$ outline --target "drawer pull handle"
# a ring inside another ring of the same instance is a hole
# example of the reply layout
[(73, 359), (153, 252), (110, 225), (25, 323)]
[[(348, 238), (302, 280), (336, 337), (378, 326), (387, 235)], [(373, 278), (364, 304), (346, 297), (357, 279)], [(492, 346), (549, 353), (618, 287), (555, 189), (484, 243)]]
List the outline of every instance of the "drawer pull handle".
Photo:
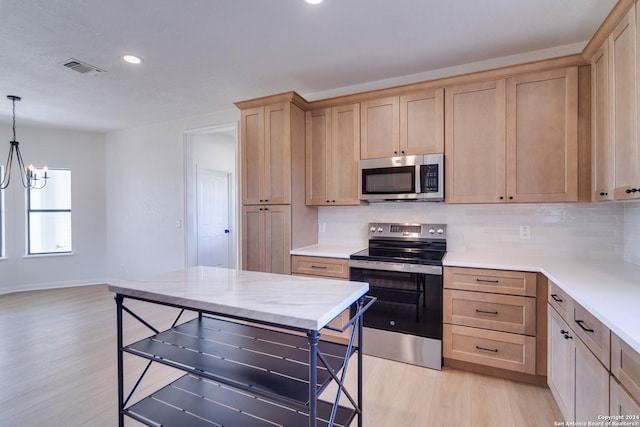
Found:
[(492, 280), (482, 279), (476, 278), (477, 283), (478, 282), (485, 283), (499, 283), (499, 280)]
[(322, 266), (312, 265), (311, 268), (318, 269), (327, 269), (327, 266)]
[(496, 315), (499, 313), (496, 311), (486, 311), (478, 309), (475, 309), (476, 312), (481, 314)]
[(476, 349), (490, 352), (497, 353), (498, 351), (498, 349), (492, 349), (481, 347), (477, 345), (476, 344)]
[(567, 339), (572, 339), (573, 337), (567, 334), (564, 334), (564, 338)]
[(562, 302), (564, 301), (560, 298), (558, 298), (557, 294), (552, 294), (550, 295), (553, 300), (557, 302)]
[(583, 325), (584, 321), (582, 320), (575, 320), (576, 323), (586, 332), (594, 333), (595, 331), (592, 329)]

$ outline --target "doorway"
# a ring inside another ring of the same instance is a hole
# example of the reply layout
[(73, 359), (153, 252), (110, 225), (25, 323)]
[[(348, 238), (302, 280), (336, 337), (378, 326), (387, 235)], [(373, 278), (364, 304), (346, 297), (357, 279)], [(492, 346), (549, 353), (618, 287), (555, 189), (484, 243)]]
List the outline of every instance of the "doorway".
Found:
[(237, 227), (238, 221), (237, 214), (237, 123), (185, 132), (186, 211), (185, 228), (186, 250), (186, 267), (200, 265), (233, 268), (237, 268), (238, 262), (239, 233)]

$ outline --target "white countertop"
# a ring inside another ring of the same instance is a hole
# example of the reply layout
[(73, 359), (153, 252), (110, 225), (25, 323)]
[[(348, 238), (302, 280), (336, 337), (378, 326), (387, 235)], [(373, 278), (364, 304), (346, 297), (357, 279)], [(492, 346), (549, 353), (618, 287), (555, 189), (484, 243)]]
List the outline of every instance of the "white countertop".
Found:
[(186, 307), (281, 325), (287, 327), (316, 330), (320, 330), (368, 291), (369, 287), (367, 283), (338, 280), (274, 274), (210, 267), (194, 267), (188, 269), (160, 275), (146, 280), (118, 281), (109, 284), (109, 290), (127, 296), (144, 298), (152, 301), (170, 303)]
[(349, 246), (325, 244), (317, 244), (308, 246), (291, 250), (289, 254), (293, 255), (312, 256), (334, 258), (349, 259), (350, 255), (366, 248), (366, 244), (363, 246)]
[(636, 351), (640, 354), (640, 265), (618, 261), (610, 261), (594, 262), (589, 260), (483, 254), (456, 253), (448, 252), (443, 262), (444, 266), (449, 266), (541, 272), (556, 284), (577, 302), (590, 312)]

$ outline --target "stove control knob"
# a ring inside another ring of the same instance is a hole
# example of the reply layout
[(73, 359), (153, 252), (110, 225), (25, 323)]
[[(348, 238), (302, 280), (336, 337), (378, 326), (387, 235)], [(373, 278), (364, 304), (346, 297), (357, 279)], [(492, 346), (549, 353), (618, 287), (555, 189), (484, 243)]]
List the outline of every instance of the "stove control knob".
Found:
[(380, 234), (381, 233), (383, 232), (383, 228), (382, 227), (378, 227), (377, 230)]
[(371, 233), (374, 233), (376, 231), (376, 227), (371, 227), (370, 230)]
[(431, 228), (428, 230), (429, 234), (433, 234), (432, 235), (437, 231), (435, 229)]
[(444, 231), (442, 228), (438, 228), (440, 229), (437, 229), (437, 233), (441, 235), (442, 233), (443, 235)]

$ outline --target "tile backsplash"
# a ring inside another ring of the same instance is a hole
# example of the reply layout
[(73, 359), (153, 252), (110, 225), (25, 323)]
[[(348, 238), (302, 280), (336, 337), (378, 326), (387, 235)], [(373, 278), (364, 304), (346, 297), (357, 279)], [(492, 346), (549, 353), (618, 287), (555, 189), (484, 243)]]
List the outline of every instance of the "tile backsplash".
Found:
[(624, 236), (623, 240), (624, 248), (624, 259), (629, 262), (635, 263), (640, 265), (640, 202), (629, 202), (624, 204)]
[[(624, 256), (628, 261), (640, 263), (640, 204), (607, 203), (591, 204), (449, 205), (442, 203), (381, 203), (352, 207), (328, 207), (319, 209), (319, 243), (359, 245), (367, 247), (367, 223), (375, 222), (445, 223), (448, 227), (448, 250), (458, 252), (482, 252), (554, 256), (574, 256), (592, 259), (619, 259)], [(527, 239), (520, 238), (520, 226), (529, 226), (531, 236)]]

